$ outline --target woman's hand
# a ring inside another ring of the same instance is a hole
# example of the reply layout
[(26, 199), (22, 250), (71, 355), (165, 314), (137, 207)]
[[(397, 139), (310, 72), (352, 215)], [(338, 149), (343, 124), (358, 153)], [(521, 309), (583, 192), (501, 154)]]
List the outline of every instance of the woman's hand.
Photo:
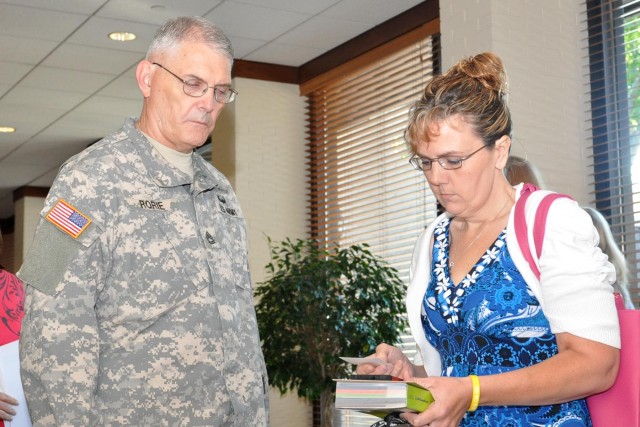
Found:
[(424, 375), (424, 371), (412, 364), (406, 356), (396, 347), (383, 343), (376, 347), (376, 352), (369, 356), (378, 358), (387, 363), (377, 366), (373, 364), (366, 363), (358, 365), (356, 369), (358, 374), (385, 375), (390, 375), (404, 379), (410, 378), (415, 376)]
[(14, 398), (5, 393), (0, 392), (0, 420), (11, 421), (16, 414), (16, 410), (12, 407), (18, 405), (18, 401)]
[(470, 406), (472, 394), (472, 383), (469, 377), (430, 377), (426, 378), (410, 378), (409, 380), (418, 384), (428, 389), (432, 394), (434, 398), (434, 402), (423, 412), (418, 414), (414, 413), (405, 413), (401, 415), (413, 426), (448, 427), (457, 427)]
[[(479, 376), (481, 389), (480, 406), (529, 406), (550, 405), (578, 399), (603, 391), (613, 383), (618, 370), (619, 350), (613, 347), (566, 333), (560, 333), (555, 335), (558, 345), (558, 354), (532, 366), (497, 374)], [(428, 378), (407, 378), (431, 391), (435, 401), (423, 412), (419, 414), (408, 413), (401, 415), (414, 426), (449, 427), (458, 425), (468, 409), (471, 401), (473, 387), (470, 377), (430, 377)]]

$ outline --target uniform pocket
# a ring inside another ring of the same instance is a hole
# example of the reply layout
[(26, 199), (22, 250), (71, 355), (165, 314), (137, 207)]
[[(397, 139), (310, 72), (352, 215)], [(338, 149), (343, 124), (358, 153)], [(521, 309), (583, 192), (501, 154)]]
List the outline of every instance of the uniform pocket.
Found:
[[(174, 227), (164, 217), (162, 213), (141, 211), (135, 214), (122, 229), (126, 231), (120, 237), (115, 256), (119, 261), (114, 266), (113, 280), (109, 285), (109, 292), (116, 298), (119, 312), (114, 319), (115, 323), (128, 322), (135, 320), (149, 321), (174, 306), (197, 290), (183, 262), (189, 255), (188, 250), (175, 246)], [(183, 244), (184, 248), (188, 248), (188, 244)]]

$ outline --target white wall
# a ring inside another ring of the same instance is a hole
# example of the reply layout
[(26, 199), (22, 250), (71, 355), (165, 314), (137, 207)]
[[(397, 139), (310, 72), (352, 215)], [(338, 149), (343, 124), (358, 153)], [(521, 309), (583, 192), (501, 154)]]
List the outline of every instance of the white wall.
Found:
[(271, 260), (266, 235), (277, 241), (286, 238), (305, 238), (308, 232), (307, 215), (306, 142), (306, 100), (299, 95), (298, 85), (285, 84), (238, 78), (234, 84), (240, 95), (235, 106), (236, 119), (235, 136), (235, 174), (234, 185), (248, 224), (250, 261), (254, 280), (259, 281), (264, 280), (264, 266)]
[[(227, 175), (235, 189), (248, 225), (249, 257), (254, 284), (266, 279), (264, 267), (271, 259), (266, 235), (278, 242), (287, 237), (294, 239), (307, 237), (306, 208), (307, 203), (305, 153), (306, 144), (305, 125), (306, 104), (304, 98), (300, 96), (298, 86), (250, 79), (236, 78), (233, 84), (239, 95), (232, 108), (224, 111), (213, 135), (212, 163)], [(311, 426), (311, 407), (293, 393), (281, 398), (277, 390), (271, 389), (271, 427), (290, 427)]]
[(440, 0), (440, 12), (444, 71), (461, 58), (485, 51), (491, 51), (502, 57), (510, 82), (510, 104), (513, 122), (513, 144), (512, 153), (527, 157), (540, 169), (547, 188), (570, 194), (584, 205), (591, 201), (586, 177), (589, 171), (588, 154), (588, 96), (584, 94), (588, 89), (588, 61), (582, 48), (586, 38), (585, 6), (583, 1), (544, 0)]

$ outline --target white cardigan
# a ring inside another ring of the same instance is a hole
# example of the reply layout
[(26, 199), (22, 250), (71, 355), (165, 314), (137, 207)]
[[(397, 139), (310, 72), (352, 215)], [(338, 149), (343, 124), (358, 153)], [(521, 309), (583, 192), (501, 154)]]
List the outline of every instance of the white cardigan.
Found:
[[(514, 209), (511, 210), (507, 227), (506, 243), (515, 264), (540, 304), (554, 334), (565, 332), (620, 348), (620, 334), (612, 287), (615, 282), (615, 269), (598, 247), (599, 236), (588, 214), (573, 199), (561, 198), (553, 202), (548, 214), (542, 253), (537, 263), (541, 276), (538, 282), (521, 252), (514, 230)], [(415, 245), (410, 273), (410, 284), (407, 291), (406, 304), (410, 328), (419, 351), (414, 362), (419, 365), (424, 363), (428, 375), (441, 375), (441, 361), (437, 350), (427, 342), (421, 320), (422, 304), (431, 276), (432, 235), (435, 227), (447, 213), (436, 218), (420, 235)], [(534, 249), (532, 225), (537, 206), (544, 194), (550, 192), (541, 190), (533, 193), (526, 204), (526, 216), (529, 232), (530, 247)], [(516, 201), (520, 194), (522, 183), (516, 187)]]

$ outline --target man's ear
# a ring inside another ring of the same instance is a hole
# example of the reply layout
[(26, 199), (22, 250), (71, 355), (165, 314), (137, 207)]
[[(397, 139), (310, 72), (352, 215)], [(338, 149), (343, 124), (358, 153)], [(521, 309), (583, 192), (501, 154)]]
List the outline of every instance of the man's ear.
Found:
[(152, 63), (146, 60), (141, 60), (136, 69), (136, 77), (139, 88), (144, 98), (150, 97), (151, 85)]
[(511, 140), (508, 135), (504, 135), (499, 139), (497, 140), (494, 147), (494, 151), (496, 151), (498, 155), (496, 167), (503, 169), (506, 165), (509, 156), (511, 145)]

